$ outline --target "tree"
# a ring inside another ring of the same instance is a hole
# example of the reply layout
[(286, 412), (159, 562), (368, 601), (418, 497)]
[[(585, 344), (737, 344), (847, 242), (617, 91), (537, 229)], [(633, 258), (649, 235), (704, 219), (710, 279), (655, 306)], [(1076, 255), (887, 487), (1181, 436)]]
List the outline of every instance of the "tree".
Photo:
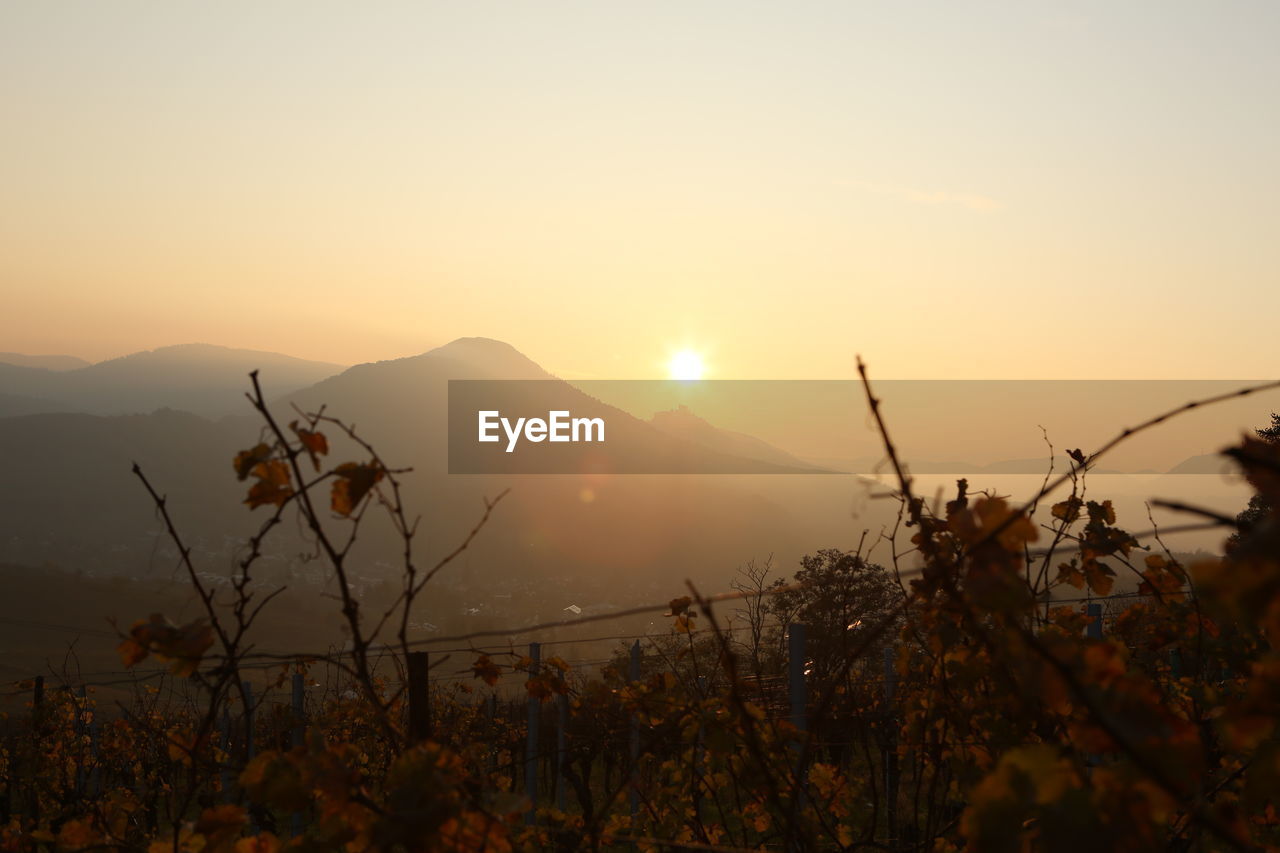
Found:
[(736, 577), (730, 582), (731, 589), (743, 596), (739, 607), (733, 613), (737, 633), (729, 637), (734, 646), (739, 649), (745, 660), (747, 671), (757, 679), (761, 679), (767, 671), (777, 670), (781, 664), (780, 650), (769, 642), (770, 611), (768, 593), (782, 582), (776, 578), (772, 582), (769, 577), (772, 571), (772, 554), (761, 563), (752, 560), (738, 568)]
[[(1240, 544), (1242, 533), (1246, 532), (1264, 518), (1271, 514), (1273, 509), (1264, 495), (1256, 492), (1251, 498), (1247, 507), (1236, 516), (1237, 531), (1230, 536), (1226, 544), (1227, 552), (1232, 551)], [(1270, 443), (1280, 444), (1280, 413), (1271, 413), (1272, 424), (1268, 427), (1255, 430), (1258, 437)]]
[[(770, 598), (769, 609), (781, 631), (790, 622), (807, 625), (807, 669), (813, 684), (824, 684), (842, 672), (847, 679), (854, 671), (844, 663), (853, 654), (867, 661), (879, 661), (878, 648), (863, 649), (867, 631), (872, 630), (901, 599), (901, 590), (886, 567), (865, 560), (859, 553), (825, 548), (801, 559), (801, 567), (794, 575), (792, 589), (781, 589)], [(884, 631), (882, 637), (892, 637), (892, 631)]]

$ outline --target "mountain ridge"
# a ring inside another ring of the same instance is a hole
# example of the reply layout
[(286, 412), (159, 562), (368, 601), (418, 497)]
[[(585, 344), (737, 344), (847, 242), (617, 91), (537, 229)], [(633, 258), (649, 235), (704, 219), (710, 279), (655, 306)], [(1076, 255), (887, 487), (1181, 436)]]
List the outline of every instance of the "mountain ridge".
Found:
[(60, 354), (44, 355), (35, 355), (13, 352), (0, 352), (0, 363), (24, 367), (41, 368), (57, 372), (76, 369), (91, 366), (92, 362), (73, 356)]
[(0, 394), (21, 400), (0, 400), (0, 416), (30, 412), (33, 400), (46, 402), (48, 411), (76, 411), (92, 414), (124, 414), (141, 413), (164, 407), (186, 410), (207, 417), (217, 417), (243, 410), (248, 371), (258, 369), (276, 385), (275, 393), (285, 393), (310, 385), (343, 369), (342, 365), (312, 361), (278, 353), (197, 343), (183, 344), (142, 351), (70, 370), (61, 370), (0, 362)]

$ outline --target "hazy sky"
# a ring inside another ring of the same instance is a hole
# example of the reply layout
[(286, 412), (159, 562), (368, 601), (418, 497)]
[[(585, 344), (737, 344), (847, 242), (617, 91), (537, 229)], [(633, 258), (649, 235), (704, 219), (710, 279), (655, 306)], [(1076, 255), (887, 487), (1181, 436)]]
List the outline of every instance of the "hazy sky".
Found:
[(502, 338), (563, 376), (614, 378), (657, 376), (673, 347), (703, 351), (713, 377), (847, 377), (857, 351), (884, 377), (1273, 377), (1279, 363), (1280, 3), (1266, 2), (935, 3), (563, 2), (354, 3), (6, 2), (0, 6), (0, 349), (101, 358), (173, 343), (204, 341), (350, 363), (412, 354), (465, 334)]

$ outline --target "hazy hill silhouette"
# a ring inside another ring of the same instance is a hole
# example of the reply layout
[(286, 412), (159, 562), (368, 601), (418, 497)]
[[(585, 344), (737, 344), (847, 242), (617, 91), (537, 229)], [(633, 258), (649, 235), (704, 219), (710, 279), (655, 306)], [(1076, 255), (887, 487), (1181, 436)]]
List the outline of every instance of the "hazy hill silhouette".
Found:
[[(273, 372), (264, 367), (260, 378), (282, 422), (297, 417), (290, 407), (325, 410), (354, 424), (390, 464), (415, 468), (405, 479), (407, 500), (423, 518), (416, 543), (420, 561), (429, 562), (454, 546), (480, 515), (484, 498), (512, 489), (489, 527), (452, 572), (452, 582), (534, 588), (546, 580), (581, 582), (584, 601), (627, 590), (678, 592), (684, 577), (703, 578), (720, 587), (740, 562), (767, 554), (796, 555), (814, 539), (815, 520), (792, 500), (769, 499), (767, 481), (791, 481), (791, 477), (612, 476), (607, 473), (551, 477), (494, 475), (450, 478), (445, 473), (445, 406), (449, 379), (554, 379), (506, 343), (469, 337), (411, 358), (355, 366), (306, 388), (278, 395)], [(0, 496), (0, 538), (9, 561), (33, 565), (50, 559), (71, 568), (141, 574), (173, 571), (174, 564), (146, 496), (128, 469), (138, 459), (211, 571), (224, 571), (233, 564), (237, 540), (251, 533), (266, 511), (251, 512), (241, 505), (246, 486), (236, 481), (230, 463), (235, 452), (258, 441), (259, 424), (251, 414), (212, 420), (171, 410), (124, 417), (54, 414), (0, 419), (0, 443), (22, 451)], [(387, 573), (397, 560), (399, 547), (375, 521), (357, 546), (361, 573)], [(714, 456), (714, 452), (661, 432), (651, 424), (614, 410), (611, 422), (651, 437), (653, 442)], [(552, 382), (569, 409), (604, 405), (565, 383)], [(334, 461), (363, 455), (330, 429)], [(285, 528), (286, 544), (277, 556), (287, 563), (307, 548)], [(838, 523), (844, 511), (830, 496), (849, 489), (847, 480), (824, 498)], [(249, 383), (242, 375), (237, 394)]]
[(0, 363), (28, 367), (41, 368), (56, 371), (72, 370), (91, 366), (91, 362), (73, 356), (63, 355), (31, 355), (9, 352), (0, 352)]
[(1218, 475), (1239, 473), (1238, 467), (1219, 453), (1197, 455), (1186, 459), (1169, 470), (1168, 474), (1211, 474)]
[[(499, 470), (512, 473), (717, 472), (746, 473), (805, 472), (817, 469), (779, 451), (767, 452), (767, 446), (744, 435), (719, 434), (704, 420), (698, 432), (663, 429), (597, 399), (556, 378), (505, 342), (473, 337), (460, 339), (419, 356), (356, 366), (319, 384), (287, 396), (285, 402), (310, 411), (327, 404), (334, 412), (351, 412), (366, 429), (362, 431), (393, 458), (412, 459), (417, 469), (439, 474), (447, 470), (446, 454), (449, 423), (448, 380), (540, 380), (496, 389), (489, 405), (506, 413), (545, 413), (552, 409), (570, 411), (574, 416), (603, 418), (608, 426), (607, 442), (583, 452), (582, 446), (565, 444), (525, 445), (518, 454), (507, 454), (500, 443), (479, 448), (503, 465)], [(473, 436), (475, 411), (460, 408), (453, 412), (456, 434)]]
[[(0, 445), (15, 451), (6, 455), (8, 489), (0, 490), (0, 543), (4, 544), (5, 560), (31, 564), (51, 560), (69, 568), (106, 569), (141, 575), (156, 567), (157, 525), (152, 505), (129, 468), (135, 460), (156, 477), (158, 487), (169, 494), (178, 519), (188, 529), (192, 544), (203, 549), (237, 528), (239, 491), (229, 461), (237, 446), (237, 437), (221, 425), (189, 413), (161, 410), (146, 415), (102, 416), (79, 414), (44, 414), (0, 419)], [(174, 561), (163, 558), (163, 572), (172, 571)]]
[(788, 468), (810, 469), (816, 472), (827, 470), (807, 462), (756, 437), (740, 432), (719, 428), (699, 416), (686, 406), (681, 405), (674, 409), (656, 412), (648, 422), (660, 431), (727, 455), (759, 461)]
[[(52, 413), (0, 418), (0, 445), (7, 449), (6, 488), (0, 491), (0, 560), (33, 567), (52, 561), (64, 568), (160, 579), (174, 576), (178, 560), (130, 466), (136, 459), (162, 494), (202, 569), (226, 576), (267, 511), (242, 506), (246, 485), (236, 481), (231, 464), (234, 453), (259, 441), (260, 425), (243, 399), (249, 367), (260, 367), (263, 388), (283, 423), (318, 407), (355, 425), (390, 464), (415, 469), (403, 477), (408, 508), (422, 516), (414, 547), (418, 565), (429, 565), (456, 545), (478, 519), (485, 499), (511, 489), (489, 527), (440, 580), (450, 591), (425, 602), (422, 617), (441, 625), (458, 616), (457, 602), (482, 603), (500, 591), (521, 608), (478, 628), (559, 615), (566, 604), (624, 603), (683, 593), (685, 577), (707, 588), (723, 588), (737, 565), (773, 554), (779, 567), (792, 567), (801, 554), (823, 547), (855, 547), (864, 529), (874, 532), (892, 521), (894, 502), (869, 499), (865, 480), (831, 476), (616, 476), (606, 464), (583, 474), (559, 476), (498, 475), (450, 476), (445, 473), (448, 386), (451, 379), (521, 379), (546, 381), (561, 406), (581, 414), (608, 410), (610, 422), (657, 447), (710, 458), (751, 457), (762, 464), (785, 464), (785, 453), (751, 436), (720, 429), (690, 411), (665, 413), (648, 422), (611, 408), (554, 377), (507, 343), (468, 337), (411, 358), (359, 365), (297, 389), (248, 356), (239, 356), (243, 370), (225, 390), (242, 414), (212, 419), (170, 409), (125, 416)], [(270, 582), (311, 584), (307, 542), (290, 522), (255, 576)], [(353, 554), (357, 579), (390, 577), (399, 561), (399, 544), (373, 515)], [(158, 374), (175, 383), (183, 374), (177, 354), (160, 353), (165, 370), (132, 369), (153, 362), (142, 357), (103, 369), (129, 395), (132, 376), (153, 393)], [(335, 462), (362, 458), (363, 453), (328, 427)], [(223, 382), (218, 371), (206, 382), (194, 357), (196, 385)], [(922, 494), (934, 494), (935, 486), (921, 483)]]
[(68, 411), (70, 407), (64, 404), (37, 397), (19, 394), (13, 394), (0, 392), (0, 418), (45, 413), (54, 413)]
[[(612, 582), (647, 585), (714, 573), (722, 582), (737, 562), (762, 554), (799, 549), (807, 522), (739, 482), (712, 477), (610, 476), (608, 462), (581, 476), (539, 477), (494, 475), (446, 476), (447, 393), (449, 379), (555, 380), (549, 373), (506, 343), (483, 338), (464, 338), (415, 357), (358, 366), (280, 401), (310, 411), (321, 405), (356, 422), (361, 436), (373, 442), (387, 459), (415, 467), (406, 492), (416, 505), (427, 509), (423, 522), (426, 537), (443, 545), (453, 541), (477, 515), (484, 498), (511, 487), (512, 493), (474, 553), (472, 571), (499, 578), (513, 571), (538, 576), (594, 578), (607, 571)], [(595, 400), (567, 383), (554, 380), (551, 391), (539, 388), (538, 399), (583, 415), (605, 414), (620, 444), (634, 452), (700, 455), (702, 465), (726, 456), (662, 433), (650, 424)], [(759, 464), (757, 471), (773, 470), (773, 465)]]
[[(145, 351), (83, 367), (58, 370), (49, 367), (0, 363), (0, 393), (47, 402), (46, 411), (68, 410), (94, 414), (133, 414), (169, 407), (213, 418), (244, 411), (245, 374), (256, 368), (269, 377), (280, 394), (313, 384), (344, 369), (340, 365), (304, 360), (282, 354), (201, 344), (187, 344)], [(0, 415), (23, 413), (16, 408), (2, 408)]]

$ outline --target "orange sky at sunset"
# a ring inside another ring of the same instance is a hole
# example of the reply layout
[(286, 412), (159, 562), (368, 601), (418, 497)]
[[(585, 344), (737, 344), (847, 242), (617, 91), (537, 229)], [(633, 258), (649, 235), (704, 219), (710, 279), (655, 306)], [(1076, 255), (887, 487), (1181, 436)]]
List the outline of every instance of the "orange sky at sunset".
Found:
[(1270, 3), (892, 4), (809, 3), (244, 4), (58, 3), (13, 2), (0, 7), (0, 188), (0, 350), (70, 354), (96, 360), (168, 344), (201, 341), (348, 363), (411, 355), (465, 334), (504, 339), (553, 372), (572, 378), (662, 377), (674, 352), (688, 348), (704, 358), (708, 377), (851, 377), (856, 351), (883, 377), (1267, 378), (1277, 362), (1275, 199), (1280, 183), (1280, 53), (1274, 50), (1280, 7)]

